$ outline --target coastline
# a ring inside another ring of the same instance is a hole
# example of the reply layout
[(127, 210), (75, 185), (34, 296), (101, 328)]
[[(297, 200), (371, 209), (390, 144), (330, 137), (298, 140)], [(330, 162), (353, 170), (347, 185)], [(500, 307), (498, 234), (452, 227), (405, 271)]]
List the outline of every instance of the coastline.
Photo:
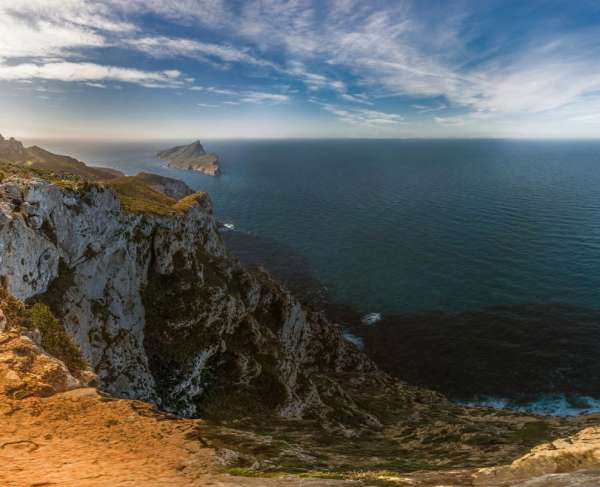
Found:
[[(410, 384), (441, 392), (454, 402), (471, 406), (483, 406), (560, 416), (600, 412), (600, 390), (590, 378), (600, 374), (600, 366), (596, 367), (593, 358), (600, 341), (593, 324), (600, 321), (600, 311), (560, 304), (531, 304), (489, 307), (481, 310), (467, 310), (454, 313), (434, 310), (415, 313), (384, 314), (377, 323), (365, 324), (365, 317), (377, 310), (362, 310), (353, 305), (335, 302), (328, 291), (319, 281), (307, 260), (290, 246), (236, 230), (227, 230), (222, 233), (229, 251), (249, 267), (262, 266), (310, 307), (324, 312), (331, 321), (342, 325), (347, 339), (360, 347), (385, 371)], [(536, 352), (535, 345), (544, 342), (546, 347)], [(564, 371), (562, 376), (556, 376), (555, 367)]]

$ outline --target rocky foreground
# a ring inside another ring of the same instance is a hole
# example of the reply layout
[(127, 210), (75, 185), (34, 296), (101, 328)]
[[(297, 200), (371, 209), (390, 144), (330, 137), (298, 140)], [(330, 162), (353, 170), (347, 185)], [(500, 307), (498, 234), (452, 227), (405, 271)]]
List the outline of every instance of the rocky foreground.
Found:
[(366, 470), (349, 474), (350, 480), (336, 480), (340, 475), (330, 472), (313, 472), (330, 479), (281, 473), (270, 477), (243, 477), (229, 475), (222, 470), (238, 455), (234, 450), (220, 449), (204, 436), (205, 421), (198, 419), (186, 419), (163, 413), (146, 402), (121, 399), (102, 394), (71, 374), (62, 362), (48, 355), (30, 338), (9, 329), (0, 333), (0, 414), (4, 419), (0, 434), (0, 485), (16, 487), (37, 485), (90, 486), (142, 485), (153, 486), (315, 486), (377, 485), (428, 486), (518, 486), (522, 485), (546, 487), (599, 485), (600, 479), (600, 428), (589, 428), (569, 438), (541, 446), (507, 466), (483, 469), (465, 469), (407, 474)]
[[(403, 384), (377, 369), (371, 360), (344, 339), (340, 329), (318, 310), (307, 308), (263, 270), (248, 270), (229, 254), (220, 236), (208, 195), (193, 192), (179, 182), (154, 175), (87, 177), (88, 166), (52, 167), (52, 156), (40, 168), (0, 150), (0, 412), (6, 419), (0, 433), (0, 485), (22, 485), (272, 485), (524, 485), (585, 485), (598, 464), (597, 416), (562, 419), (454, 405), (437, 393)], [(540, 443), (548, 443), (507, 467), (512, 462)]]

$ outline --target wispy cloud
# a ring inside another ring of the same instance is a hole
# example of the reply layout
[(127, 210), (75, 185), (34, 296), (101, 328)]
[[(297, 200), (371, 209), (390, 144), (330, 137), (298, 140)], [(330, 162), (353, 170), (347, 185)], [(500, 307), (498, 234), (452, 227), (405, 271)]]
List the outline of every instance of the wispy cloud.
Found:
[(9, 81), (38, 79), (47, 80), (87, 82), (114, 81), (133, 83), (152, 88), (177, 88), (182, 86), (183, 82), (179, 80), (180, 74), (177, 70), (170, 70), (159, 72), (146, 71), (135, 69), (101, 65), (93, 63), (56, 62), (42, 64), (28, 63), (13, 65), (0, 65), (0, 80)]
[(201, 42), (190, 39), (178, 38), (171, 38), (163, 36), (157, 37), (146, 37), (131, 39), (130, 44), (131, 48), (141, 51), (156, 57), (167, 57), (180, 56), (201, 59), (215, 59), (223, 62), (232, 63), (246, 63), (258, 66), (275, 67), (273, 63), (255, 57), (246, 50), (236, 48), (230, 45), (218, 44)]
[(384, 126), (397, 125), (403, 122), (404, 118), (398, 114), (389, 113), (367, 109), (353, 109), (343, 108), (330, 104), (322, 104), (323, 108), (327, 111), (335, 115), (342, 122), (355, 125), (376, 126)]
[(288, 68), (284, 71), (288, 74), (300, 80), (308, 86), (310, 90), (329, 89), (344, 94), (347, 90), (346, 84), (339, 80), (330, 79), (330, 78), (322, 74), (309, 71), (303, 63), (299, 61), (293, 61), (288, 64)]
[(426, 113), (435, 112), (447, 109), (447, 106), (444, 104), (440, 104), (437, 106), (429, 106), (417, 104), (413, 104), (412, 107), (416, 109), (420, 113)]
[(454, 116), (456, 117), (436, 117), (438, 116), (434, 117), (435, 122), (442, 125), (451, 126), (461, 126), (465, 124), (465, 119), (462, 117)]
[(217, 27), (234, 20), (235, 16), (233, 11), (225, 0), (106, 0), (109, 5), (114, 9), (129, 14), (133, 14), (146, 13), (150, 12), (173, 21), (186, 25), (190, 25), (196, 23), (206, 26)]
[[(568, 7), (558, 16), (553, 8), (544, 12), (544, 2), (527, 2), (513, 6), (515, 19), (508, 29), (497, 20), (497, 11), (486, 2), (451, 2), (442, 9), (414, 0), (388, 2), (356, 0), (244, 0), (37, 0), (19, 1), (0, 0), (0, 81), (24, 83), (41, 80), (82, 83), (94, 88), (116, 89), (116, 83), (129, 83), (151, 88), (179, 88), (178, 92), (191, 95), (187, 90), (200, 92), (205, 105), (278, 104), (314, 99), (329, 113), (328, 120), (360, 126), (386, 128), (413, 121), (445, 132), (465, 130), (511, 118), (528, 117), (528, 127), (553, 117), (573, 126), (590, 127), (597, 123), (600, 106), (600, 35), (593, 19), (567, 23)], [(385, 108), (391, 98), (403, 116)], [(584, 9), (600, 10), (590, 3)]]
[(259, 92), (247, 92), (239, 101), (250, 103), (278, 103), (285, 102), (289, 100), (289, 96), (287, 95), (271, 93)]
[(340, 96), (341, 99), (351, 102), (369, 105), (373, 105), (373, 102), (366, 96), (368, 95), (360, 94), (354, 94), (342, 93)]
[(189, 89), (193, 91), (199, 91), (211, 95), (215, 95), (225, 97), (235, 97), (236, 101), (229, 100), (224, 102), (226, 104), (233, 105), (233, 104), (237, 105), (241, 103), (254, 103), (258, 104), (263, 103), (280, 103), (288, 101), (290, 99), (289, 95), (278, 93), (264, 92), (258, 91), (224, 88), (219, 88), (211, 86), (191, 86)]
[[(15, 2), (6, 2), (0, 3), (0, 30), (2, 37), (0, 44), (0, 58), (31, 57), (40, 57), (63, 56), (69, 49), (78, 48), (100, 47), (106, 45), (105, 37), (99, 33), (97, 29), (91, 26), (91, 18), (103, 19), (102, 15), (95, 15), (93, 11), (88, 8), (86, 2), (64, 2), (68, 5), (62, 5), (58, 2), (47, 2), (33, 1), (31, 2), (22, 2), (17, 11)], [(99, 22), (108, 27), (117, 27), (109, 22)], [(79, 16), (74, 13), (81, 8)]]

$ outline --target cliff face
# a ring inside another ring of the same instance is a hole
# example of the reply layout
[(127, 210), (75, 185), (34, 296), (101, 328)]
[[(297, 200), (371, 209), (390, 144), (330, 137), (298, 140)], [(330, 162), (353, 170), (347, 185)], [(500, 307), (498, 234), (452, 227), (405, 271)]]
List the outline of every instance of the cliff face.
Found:
[(238, 408), (242, 413), (251, 399), (255, 407), (281, 412), (285, 416), (316, 415), (322, 417), (340, 407), (368, 422), (377, 422), (346, 398), (332, 374), (374, 370), (373, 364), (343, 339), (339, 329), (326, 321), (320, 314), (308, 311), (265, 273), (250, 273), (228, 256), (218, 232), (208, 197), (188, 197), (169, 214), (126, 211), (119, 196), (109, 187), (85, 183), (62, 185), (39, 179), (12, 176), (0, 183), (0, 274), (10, 293), (18, 298), (43, 300), (58, 314), (96, 372), (102, 388), (117, 395), (151, 401), (183, 415), (194, 415), (206, 410), (222, 413), (225, 408)]

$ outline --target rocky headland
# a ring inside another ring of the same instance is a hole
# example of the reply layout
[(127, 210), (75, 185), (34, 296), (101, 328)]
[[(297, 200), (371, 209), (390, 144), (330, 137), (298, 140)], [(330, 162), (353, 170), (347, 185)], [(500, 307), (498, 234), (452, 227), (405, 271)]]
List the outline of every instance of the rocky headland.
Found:
[(123, 173), (117, 170), (109, 168), (88, 166), (83, 162), (69, 156), (55, 154), (48, 151), (37, 146), (26, 147), (19, 141), (13, 138), (6, 139), (0, 134), (0, 162), (9, 163), (15, 163), (30, 168), (61, 174), (66, 177), (75, 174), (90, 180), (109, 179), (114, 177), (123, 176)]
[(218, 156), (205, 151), (200, 141), (198, 140), (190, 144), (178, 146), (158, 152), (157, 156), (162, 159), (168, 161), (168, 166), (178, 169), (196, 171), (212, 176), (216, 176), (220, 174), (220, 169)]
[[(302, 304), (264, 270), (249, 270), (227, 252), (214, 217), (209, 196), (153, 174), (90, 179), (79, 166), (69, 174), (47, 161), (43, 169), (11, 154), (0, 165), (0, 408), (5, 420), (0, 436), (1, 485), (117, 485), (124, 483), (151, 485), (315, 485), (523, 485), (523, 479), (542, 485), (575, 485), (572, 480), (596, 478), (599, 416), (556, 418), (489, 409), (457, 406), (438, 393), (405, 384), (380, 371), (370, 359), (344, 338), (341, 329), (319, 310)], [(547, 443), (517, 461), (540, 443)]]

